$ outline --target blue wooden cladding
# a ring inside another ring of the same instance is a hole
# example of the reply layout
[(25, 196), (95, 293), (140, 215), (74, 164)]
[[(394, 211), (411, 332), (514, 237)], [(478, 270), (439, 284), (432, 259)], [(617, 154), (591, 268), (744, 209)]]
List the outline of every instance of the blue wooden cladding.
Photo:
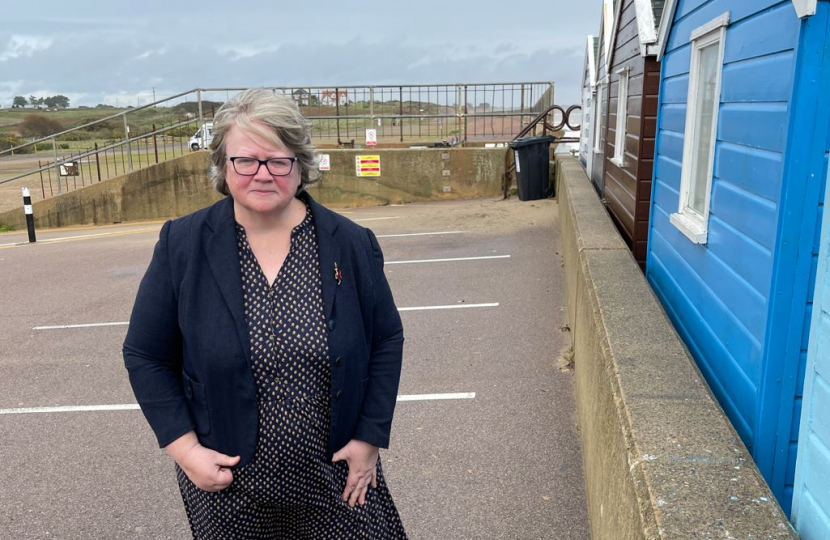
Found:
[[(819, 251), (830, 239), (820, 240), (830, 134), (830, 53), (828, 49), (830, 2), (819, 1), (816, 15), (799, 20), (791, 0), (679, 0), (667, 3), (660, 87), (646, 275), (706, 379), (785, 511), (789, 513), (794, 493), (803, 488), (795, 480), (802, 412), (816, 405), (802, 400), (809, 343), (830, 343), (830, 333), (822, 340), (809, 337), (819, 315), (812, 310), (816, 276), (820, 272)], [(728, 12), (724, 39), (706, 243), (694, 243), (669, 218), (678, 211), (683, 163), (692, 53), (692, 33)], [(830, 517), (829, 486), (821, 495), (807, 489), (802, 508), (813, 508), (813, 501)], [(800, 480), (811, 478), (813, 467), (830, 466), (830, 451), (800, 466)], [(818, 397), (829, 379), (814, 383)], [(821, 441), (830, 449), (830, 430)], [(821, 478), (830, 479), (830, 467), (821, 471)], [(812, 538), (830, 538), (830, 525), (823, 535)], [(820, 433), (827, 420), (811, 432)], [(830, 358), (830, 345), (823, 356)]]

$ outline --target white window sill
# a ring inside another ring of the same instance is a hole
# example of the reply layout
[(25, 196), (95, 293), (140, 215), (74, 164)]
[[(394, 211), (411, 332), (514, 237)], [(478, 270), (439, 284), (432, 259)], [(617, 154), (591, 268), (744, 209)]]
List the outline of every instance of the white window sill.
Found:
[(616, 165), (621, 168), (625, 167), (625, 163), (622, 158), (614, 157), (610, 159), (610, 162)]
[(703, 245), (707, 244), (708, 232), (697, 219), (695, 219), (686, 214), (676, 213), (670, 214), (670, 223), (673, 225), (691, 241), (696, 244)]

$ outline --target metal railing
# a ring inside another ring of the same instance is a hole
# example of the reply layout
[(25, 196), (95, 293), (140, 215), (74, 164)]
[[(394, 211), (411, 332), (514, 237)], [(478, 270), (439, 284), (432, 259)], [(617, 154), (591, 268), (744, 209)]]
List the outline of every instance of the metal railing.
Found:
[(352, 145), (363, 138), (366, 129), (375, 129), (379, 143), (455, 139), (461, 142), (510, 139), (528, 121), (542, 110), (553, 104), (553, 83), (523, 83), (497, 83), (376, 86), (298, 87), (279, 89), (297, 101), (304, 115), (312, 121), (314, 139), (323, 142), (335, 142), (340, 145)]
[[(550, 82), (506, 83), (267, 87), (293, 99), (312, 124), (312, 136), (316, 144), (352, 147), (363, 142), (366, 129), (375, 129), (378, 144), (441, 142), (455, 144), (479, 141), (504, 141), (512, 139), (536, 117), (553, 105), (554, 85)], [(16, 182), (15, 186), (25, 181), (32, 185), (32, 193), (43, 199), (164, 161), (190, 151), (186, 140), (212, 118), (216, 108), (233, 94), (246, 88), (197, 88), (138, 107), (132, 108), (0, 151), (0, 187)], [(9, 206), (0, 201), (0, 209)]]
[[(573, 125), (570, 118), (574, 114), (581, 114), (581, 106), (573, 105), (565, 109), (558, 105), (551, 105), (537, 116), (511, 140), (515, 140), (528, 135), (535, 135), (538, 127), (541, 123), (543, 137), (550, 133), (554, 134), (554, 144), (559, 143), (579, 142), (579, 137), (556, 136), (555, 134), (567, 128), (571, 131), (579, 132), (582, 125)], [(506, 199), (509, 195), (509, 191), (516, 177), (516, 164), (514, 152), (509, 149), (505, 154), (505, 172), (503, 178), (503, 198)], [(559, 120), (550, 122), (552, 116), (558, 112), (561, 116)]]

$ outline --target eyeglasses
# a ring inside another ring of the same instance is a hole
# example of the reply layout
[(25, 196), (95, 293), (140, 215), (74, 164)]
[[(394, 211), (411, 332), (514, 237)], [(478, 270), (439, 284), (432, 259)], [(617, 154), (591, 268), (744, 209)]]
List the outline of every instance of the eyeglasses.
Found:
[(228, 158), (237, 174), (245, 176), (253, 176), (257, 174), (261, 166), (265, 165), (268, 172), (274, 176), (286, 176), (292, 172), (294, 163), (299, 159), (296, 157), (288, 157), (272, 158), (265, 160), (261, 160), (250, 157), (242, 157), (238, 156)]

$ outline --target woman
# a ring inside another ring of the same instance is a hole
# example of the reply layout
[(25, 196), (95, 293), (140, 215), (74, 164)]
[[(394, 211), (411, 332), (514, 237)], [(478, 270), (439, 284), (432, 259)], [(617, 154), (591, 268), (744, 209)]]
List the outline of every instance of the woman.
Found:
[(383, 271), (383, 256), (373, 233), (320, 206), (303, 189), (319, 177), (308, 123), (291, 100), (263, 89), (251, 89), (232, 98), (215, 115), (211, 176), (214, 187), (228, 197), (208, 208), (164, 224), (147, 272), (139, 289), (123, 351), (135, 395), (159, 443), (176, 462), (179, 485), (195, 539), (289, 539), (407, 538), (387, 488), (378, 456), (378, 447), (387, 448), (401, 368), (403, 328)]

